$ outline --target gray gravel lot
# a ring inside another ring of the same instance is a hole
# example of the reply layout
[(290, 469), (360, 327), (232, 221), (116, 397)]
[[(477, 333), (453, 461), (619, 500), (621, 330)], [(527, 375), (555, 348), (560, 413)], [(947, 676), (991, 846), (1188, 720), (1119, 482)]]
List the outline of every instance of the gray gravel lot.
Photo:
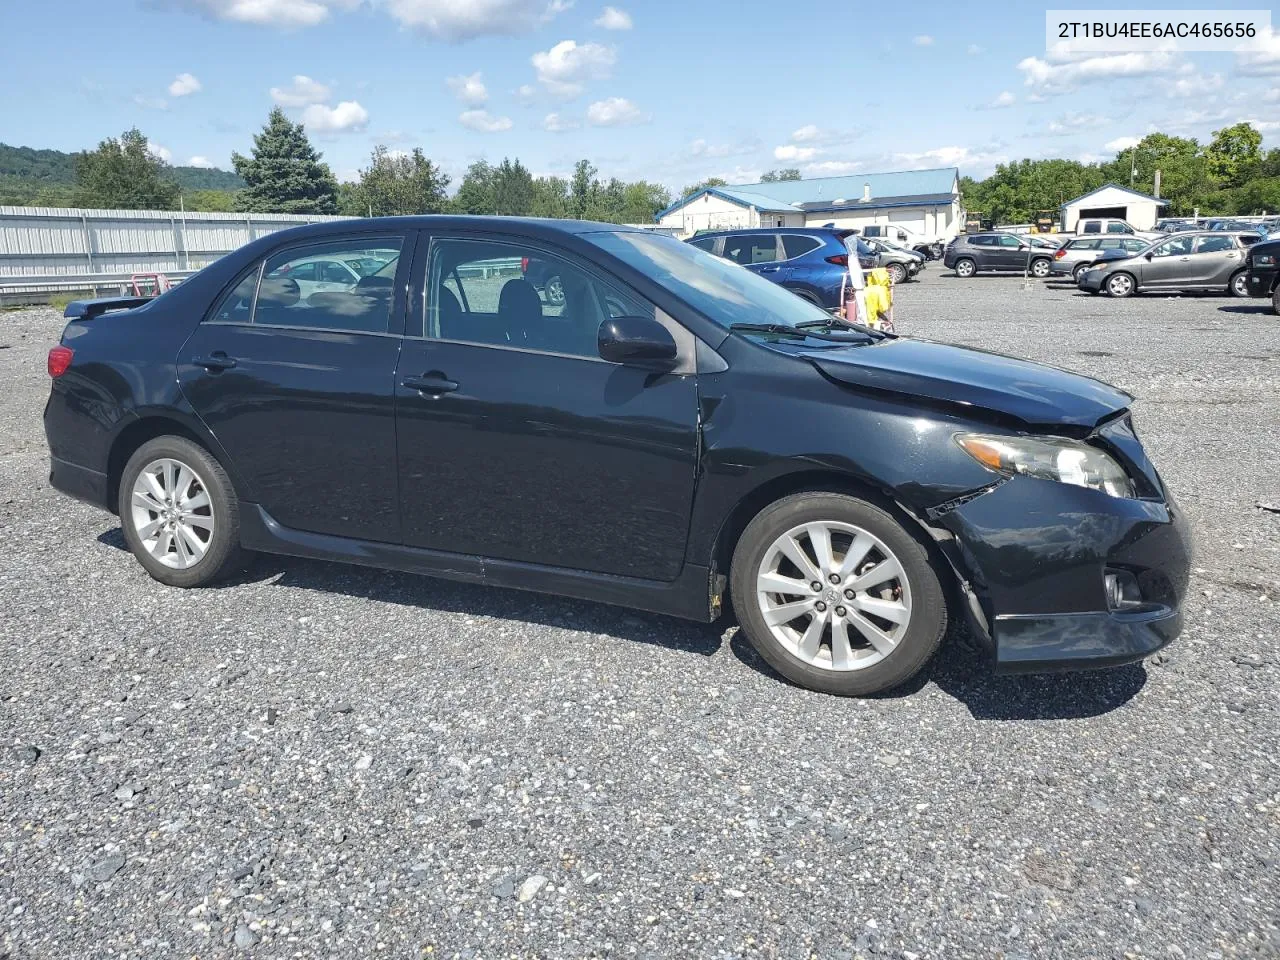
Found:
[(1054, 958), (1280, 956), (1280, 515), (1257, 504), (1280, 505), (1280, 320), (1255, 303), (1210, 296), (1114, 301), (1011, 278), (955, 279), (931, 264), (924, 280), (898, 289), (899, 330), (1040, 359), (1110, 380), (1138, 395), (1136, 419), (1155, 460), (1195, 523), (1198, 554), (1184, 637), (1149, 663), (1095, 674), (997, 679), (962, 644), (951, 642), (913, 688), (881, 699), (844, 702), (783, 684), (722, 624), (710, 627), (595, 605), (335, 565), (263, 557), (232, 585), (190, 593), (154, 584), (124, 550), (116, 520), (50, 490), (40, 414), (48, 389), (43, 359), (62, 322), (51, 309), (0, 313), (0, 731), (0, 956), (25, 957), (749, 957)]

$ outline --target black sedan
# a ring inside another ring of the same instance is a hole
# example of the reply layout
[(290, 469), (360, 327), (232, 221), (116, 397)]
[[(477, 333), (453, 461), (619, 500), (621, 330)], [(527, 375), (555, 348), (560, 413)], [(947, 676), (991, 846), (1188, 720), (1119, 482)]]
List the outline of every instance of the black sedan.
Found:
[[(1185, 523), (1133, 430), (1126, 393), (1094, 380), (1017, 359), (848, 326), (749, 271), (670, 238), (601, 223), (421, 216), (327, 222), (272, 234), (246, 245), (155, 300), (78, 301), (48, 361), (53, 384), (45, 413), (54, 487), (118, 514), (127, 544), (149, 575), (170, 586), (200, 587), (231, 574), (251, 550), (333, 560), (597, 600), (711, 622), (729, 597), (745, 636), (780, 673), (805, 687), (851, 696), (901, 685), (933, 656), (951, 619), (965, 619), (1002, 669), (1035, 670), (1117, 664), (1144, 657), (1177, 636), (1189, 570)], [(357, 252), (385, 264), (347, 290), (303, 292), (290, 270), (299, 260)], [(551, 303), (524, 277), (530, 261), (555, 271), (565, 296)]]
[(1271, 297), (1273, 312), (1280, 314), (1280, 240), (1271, 240), (1259, 243), (1250, 248), (1246, 262), (1248, 271), (1247, 286), (1249, 294), (1254, 297)]

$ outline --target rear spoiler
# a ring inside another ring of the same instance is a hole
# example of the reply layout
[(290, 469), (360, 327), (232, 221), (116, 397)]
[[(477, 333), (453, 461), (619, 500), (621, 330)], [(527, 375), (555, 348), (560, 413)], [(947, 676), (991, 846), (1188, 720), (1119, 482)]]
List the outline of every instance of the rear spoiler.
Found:
[(64, 318), (87, 320), (101, 315), (109, 311), (131, 309), (142, 306), (151, 301), (155, 297), (112, 297), (73, 301), (68, 304), (64, 311)]

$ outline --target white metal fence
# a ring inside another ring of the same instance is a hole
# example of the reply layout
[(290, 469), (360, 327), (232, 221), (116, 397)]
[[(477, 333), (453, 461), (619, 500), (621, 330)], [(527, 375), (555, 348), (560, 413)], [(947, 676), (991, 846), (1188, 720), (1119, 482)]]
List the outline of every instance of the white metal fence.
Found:
[(65, 289), (80, 283), (86, 288), (108, 286), (133, 273), (163, 272), (180, 276), (198, 269), (260, 236), (301, 224), (343, 218), (327, 216), (166, 211), (107, 210), (0, 206), (0, 293), (38, 289)]

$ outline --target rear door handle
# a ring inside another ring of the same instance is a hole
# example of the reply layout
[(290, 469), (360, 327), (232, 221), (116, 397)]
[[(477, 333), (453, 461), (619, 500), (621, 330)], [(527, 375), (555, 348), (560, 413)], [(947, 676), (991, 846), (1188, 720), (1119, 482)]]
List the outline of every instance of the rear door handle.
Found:
[(779, 268), (776, 266), (764, 266), (760, 268), (760, 272), (765, 273), (772, 272), (776, 272)]
[(421, 376), (407, 376), (400, 382), (403, 388), (415, 390), (424, 395), (438, 396), (455, 391), (459, 388), (459, 384), (455, 381), (449, 379), (441, 372), (435, 370)]
[(194, 357), (191, 362), (195, 366), (201, 367), (212, 374), (237, 367), (237, 360), (228, 356), (223, 351), (216, 351), (211, 355)]

